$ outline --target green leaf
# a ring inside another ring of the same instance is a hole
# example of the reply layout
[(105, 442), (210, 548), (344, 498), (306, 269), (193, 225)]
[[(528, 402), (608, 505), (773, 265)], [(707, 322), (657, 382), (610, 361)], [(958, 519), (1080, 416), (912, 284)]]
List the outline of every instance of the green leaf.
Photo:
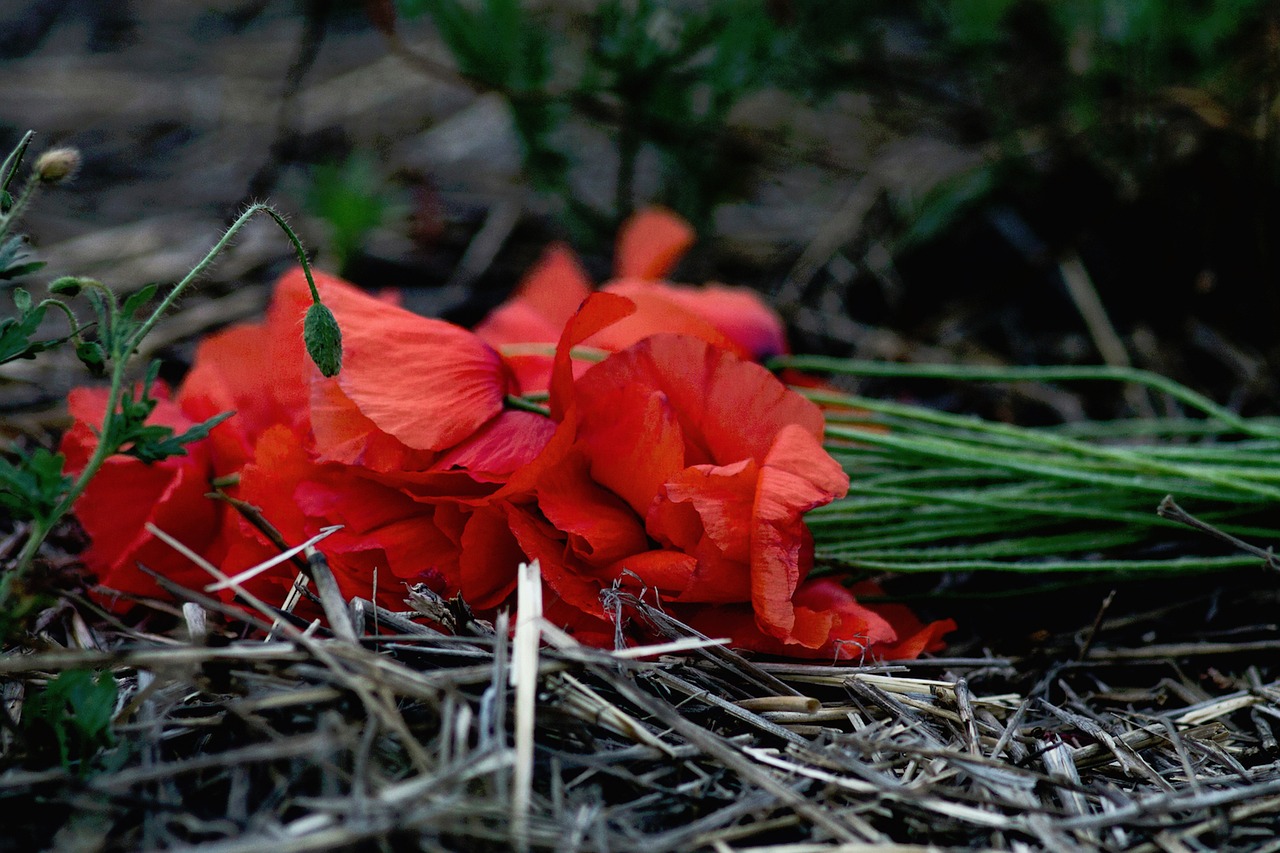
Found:
[[(70, 336), (47, 339), (34, 339), (37, 331), (45, 316), (46, 306), (39, 305), (20, 312), (18, 317), (0, 318), (0, 364), (20, 359), (29, 359), (68, 340)], [(15, 292), (15, 303), (23, 299)]]
[(151, 395), (158, 377), (159, 361), (152, 361), (137, 396), (132, 388), (123, 393), (116, 413), (107, 420), (105, 432), (101, 439), (113, 452), (133, 456), (144, 462), (153, 463), (168, 458), (187, 454), (186, 445), (205, 439), (213, 428), (233, 414), (229, 412), (222, 413), (179, 434), (168, 426), (146, 423), (159, 401)]
[(121, 314), (126, 317), (132, 318), (140, 309), (153, 299), (159, 288), (159, 283), (149, 283), (126, 298), (121, 309)]
[(59, 674), (49, 681), (45, 687), (29, 696), (23, 710), (22, 721), (22, 740), (29, 754), (28, 761), (37, 766), (60, 766), (88, 777), (97, 767), (97, 761), (102, 751), (116, 743), (112, 725), (119, 694), (117, 685), (110, 673), (71, 668)]
[(172, 428), (156, 425), (142, 426), (132, 436), (132, 445), (123, 451), (127, 454), (148, 463), (157, 462), (167, 458), (187, 455), (186, 445), (208, 438), (211, 430), (234, 414), (230, 411), (222, 413), (192, 427), (183, 433), (175, 435)]
[(39, 447), (28, 454), (18, 453), (14, 462), (0, 458), (0, 506), (8, 510), (14, 517), (29, 520), (50, 521), (55, 508), (71, 486), (71, 478), (63, 473), (65, 458), (61, 453), (54, 453), (43, 447)]
[(20, 235), (14, 235), (0, 244), (0, 280), (15, 280), (38, 270), (45, 266), (45, 262), (33, 260), (25, 238)]
[(34, 131), (29, 130), (23, 136), (15, 147), (7, 156), (0, 168), (0, 189), (8, 198), (8, 202), (5, 206), (6, 211), (12, 203), (12, 198), (9, 194), (9, 189), (29, 146), (35, 135)]

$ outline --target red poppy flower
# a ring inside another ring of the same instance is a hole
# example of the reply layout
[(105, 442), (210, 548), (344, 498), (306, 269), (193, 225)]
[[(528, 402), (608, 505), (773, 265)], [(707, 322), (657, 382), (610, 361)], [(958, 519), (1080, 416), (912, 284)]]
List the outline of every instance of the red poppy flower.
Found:
[[(106, 461), (75, 503), (74, 513), (91, 540), (81, 558), (104, 587), (145, 596), (164, 595), (153, 579), (138, 569), (140, 564), (183, 585), (197, 588), (209, 581), (209, 575), (145, 529), (149, 522), (211, 560), (221, 559), (222, 544), (219, 537), (227, 511), (205, 497), (215, 472), (208, 440), (187, 445), (187, 454), (149, 464), (129, 455), (115, 455)], [(68, 395), (68, 408), (75, 422), (62, 439), (60, 450), (67, 456), (66, 470), (73, 475), (81, 472), (98, 445), (97, 429), (101, 426), (108, 394), (105, 389), (75, 389)], [(157, 385), (152, 392), (159, 401), (148, 423), (167, 426), (180, 434), (196, 424), (168, 398), (167, 390)]]
[[(503, 512), (483, 508), (488, 495), (542, 450), (555, 425), (542, 415), (503, 409), (511, 375), (496, 352), (467, 330), (412, 314), (334, 278), (317, 274), (317, 285), (342, 328), (347, 358), (341, 376), (325, 380), (306, 358), (301, 337), (302, 319), (312, 299), (301, 269), (282, 278), (264, 322), (233, 327), (204, 341), (179, 395), (180, 406), (163, 400), (151, 420), (181, 431), (220, 412), (233, 409), (237, 414), (214, 429), (210, 439), (188, 446), (188, 455), (150, 466), (128, 457), (113, 457), (75, 509), (94, 541), (85, 560), (113, 587), (154, 593), (157, 587), (134, 567), (138, 559), (185, 585), (203, 586), (209, 578), (188, 560), (142, 531), (145, 520), (154, 522), (231, 574), (273, 557), (275, 550), (261, 533), (205, 497), (213, 477), (239, 473), (235, 496), (258, 506), (289, 542), (301, 542), (330, 525), (345, 525), (325, 542), (346, 591), (370, 595), (375, 575), (383, 586), (434, 577), (442, 589), (495, 603), (509, 593), (519, 556)], [(83, 465), (96, 442), (88, 424), (100, 422), (103, 392), (78, 391), (69, 400), (77, 422), (64, 442), (74, 464)], [(275, 586), (281, 594), (294, 577), (292, 567), (283, 566), (255, 579), (249, 587)], [(108, 494), (127, 494), (125, 508)]]
[[(516, 567), (523, 556), (510, 532), (505, 513), (474, 496), (417, 495), (394, 479), (360, 467), (334, 462), (320, 462), (304, 450), (287, 427), (270, 428), (258, 442), (255, 459), (242, 470), (239, 497), (252, 504), (288, 542), (303, 542), (329, 526), (343, 526), (318, 546), (325, 554), (345, 596), (380, 597), (386, 604), (398, 606), (406, 583), (424, 583), (445, 595), (461, 594), (475, 608), (493, 607), (508, 597), (514, 587)], [(253, 525), (242, 518), (226, 559), (228, 573), (243, 571), (268, 560), (277, 551)], [(280, 590), (279, 600), (297, 572), (287, 565), (271, 573)]]
[[(787, 351), (784, 328), (778, 316), (752, 290), (716, 285), (693, 287), (672, 284), (662, 281), (693, 242), (693, 233), (687, 223), (668, 211), (652, 208), (636, 213), (621, 229), (616, 250), (616, 277), (600, 289), (629, 298), (636, 307), (633, 315), (580, 342), (605, 351), (619, 351), (655, 333), (690, 334), (747, 359), (758, 360)], [(475, 330), (480, 336), (507, 355), (524, 391), (548, 388), (553, 357), (545, 350), (559, 339), (561, 330), (593, 288), (590, 279), (568, 247), (554, 244), (521, 283), (515, 295), (489, 315)], [(583, 362), (575, 365), (575, 374), (580, 375), (590, 364)]]
[[(800, 618), (792, 599), (812, 560), (812, 545), (802, 514), (845, 493), (848, 478), (821, 446), (823, 419), (817, 407), (785, 388), (766, 370), (696, 338), (658, 334), (606, 359), (569, 386), (562, 368), (553, 382), (552, 410), (563, 410), (563, 420), (541, 456), (515, 475), (500, 495), (514, 503), (512, 531), (528, 555), (541, 559), (545, 580), (562, 600), (589, 614), (600, 616), (599, 591), (607, 584), (630, 577), (676, 602), (751, 602), (761, 631), (785, 641), (819, 648), (829, 637)], [(618, 297), (603, 294), (590, 298), (561, 341), (560, 352), (622, 311)]]

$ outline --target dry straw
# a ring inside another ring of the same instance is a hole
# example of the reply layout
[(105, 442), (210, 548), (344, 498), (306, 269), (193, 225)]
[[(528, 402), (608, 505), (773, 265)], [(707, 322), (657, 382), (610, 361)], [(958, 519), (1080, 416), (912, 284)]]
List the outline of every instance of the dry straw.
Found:
[[(179, 590), (188, 642), (104, 624), (91, 632), (68, 609), (46, 626), (40, 644), (0, 658), (6, 714), (0, 808), (30, 818), (5, 830), (18, 848), (262, 850), (301, 851), (365, 845), (432, 850), (709, 850), (794, 851), (902, 849), (1103, 850), (1266, 849), (1280, 810), (1280, 777), (1272, 760), (1280, 684), (1261, 681), (1214, 698), (1186, 682), (1128, 689), (1121, 704), (1100, 688), (1092, 698), (1057, 689), (1062, 701), (986, 687), (1012, 683), (1019, 662), (984, 656), (862, 666), (748, 661), (712, 638), (702, 638), (628, 592), (609, 592), (609, 606), (668, 635), (670, 642), (614, 653), (580, 646), (540, 617), (538, 565), (523, 566), (512, 641), (505, 615), (492, 627), (423, 589), (415, 590), (403, 613), (331, 594), (326, 561), (314, 550), (308, 567), (317, 596), (301, 595), (317, 618), (309, 622), (243, 599), (249, 622), (272, 634), (269, 642), (235, 636), (247, 615), (199, 592)], [(115, 742), (79, 767), (26, 766), (16, 731), (52, 678), (72, 670), (105, 671), (119, 688), (114, 715)], [(1171, 656), (1194, 663), (1198, 648), (1116, 648), (1103, 637), (1065, 667), (1107, 667), (1112, 675)], [(422, 611), (453, 614), (454, 637), (423, 623)]]

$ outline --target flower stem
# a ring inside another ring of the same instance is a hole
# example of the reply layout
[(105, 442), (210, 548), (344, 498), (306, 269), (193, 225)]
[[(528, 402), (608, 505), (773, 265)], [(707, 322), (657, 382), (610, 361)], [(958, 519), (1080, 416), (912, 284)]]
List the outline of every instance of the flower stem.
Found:
[(120, 356), (126, 358), (133, 352), (187, 287), (203, 273), (226, 247), (240, 229), (256, 214), (263, 213), (270, 216), (285, 233), (293, 245), (302, 267), (312, 294), (313, 301), (319, 303), (320, 299), (304, 249), (298, 237), (279, 213), (266, 203), (255, 203), (247, 208), (226, 231), (205, 256), (184, 278), (173, 287), (153, 313), (128, 340)]
[[(271, 217), (287, 235), (293, 245), (304, 270), (314, 301), (319, 302), (319, 295), (301, 242), (279, 213), (266, 204), (258, 203), (247, 208), (227, 230), (206, 255), (182, 280), (175, 285), (142, 325), (111, 353), (111, 382), (97, 446), (84, 467), (46, 519), (35, 519), (27, 540), (19, 554), (15, 568), (0, 583), (0, 602), (4, 602), (14, 578), (22, 576), (29, 569), (46, 538), (62, 517), (66, 515), (108, 458), (120, 450), (118, 444), (105, 440), (112, 432), (112, 422), (117, 417), (124, 386), (129, 357), (177, 299), (213, 262), (239, 230), (256, 214), (264, 213)], [(108, 296), (108, 311), (118, 311), (112, 291), (101, 285)]]
[(41, 183), (33, 173), (27, 180), (20, 194), (16, 197), (13, 205), (7, 213), (0, 218), (0, 238), (4, 237), (14, 225), (20, 220), (23, 213), (36, 193)]

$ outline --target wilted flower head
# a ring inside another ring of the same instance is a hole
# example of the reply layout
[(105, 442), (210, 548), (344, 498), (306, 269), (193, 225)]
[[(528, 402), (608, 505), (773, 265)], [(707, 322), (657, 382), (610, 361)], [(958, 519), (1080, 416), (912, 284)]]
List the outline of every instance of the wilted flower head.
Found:
[(40, 181), (47, 184), (55, 184), (70, 180), (76, 175), (82, 162), (82, 156), (77, 149), (69, 147), (62, 147), (48, 150), (39, 157), (34, 165), (35, 173)]

